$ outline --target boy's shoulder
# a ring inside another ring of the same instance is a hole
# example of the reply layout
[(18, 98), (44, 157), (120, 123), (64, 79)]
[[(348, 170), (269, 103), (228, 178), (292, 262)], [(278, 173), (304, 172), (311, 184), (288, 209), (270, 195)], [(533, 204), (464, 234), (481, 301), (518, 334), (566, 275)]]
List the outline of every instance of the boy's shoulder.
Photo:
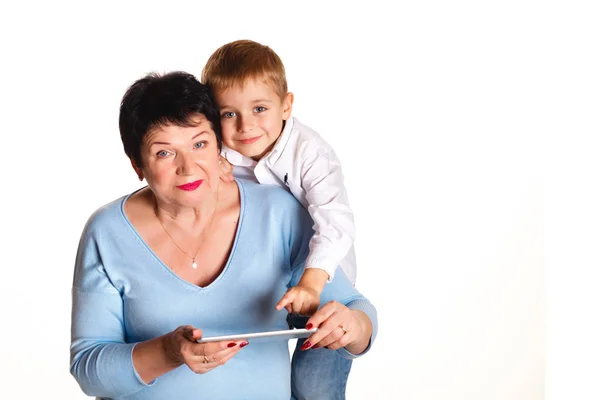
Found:
[(291, 118), (292, 125), (290, 135), (290, 141), (288, 141), (288, 145), (292, 144), (298, 146), (300, 145), (304, 146), (308, 146), (316, 148), (323, 148), (330, 149), (331, 147), (325, 139), (317, 132), (309, 126), (304, 124), (295, 117)]
[(290, 119), (291, 125), (284, 130), (288, 130), (282, 136), (280, 142), (276, 146), (275, 160), (279, 159), (282, 154), (283, 158), (291, 162), (297, 163), (307, 159), (313, 159), (318, 156), (326, 156), (335, 158), (335, 152), (329, 143), (318, 133), (315, 130), (299, 121), (295, 116)]

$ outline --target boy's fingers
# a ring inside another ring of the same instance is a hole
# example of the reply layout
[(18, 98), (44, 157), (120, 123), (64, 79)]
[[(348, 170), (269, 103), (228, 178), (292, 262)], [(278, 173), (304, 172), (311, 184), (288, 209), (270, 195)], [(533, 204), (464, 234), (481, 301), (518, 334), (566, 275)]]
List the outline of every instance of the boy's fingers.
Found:
[(296, 313), (302, 313), (303, 303), (302, 299), (300, 297), (296, 297), (292, 303), (291, 306), (291, 312)]
[(295, 297), (292, 293), (288, 292), (283, 296), (277, 304), (276, 306), (276, 310), (280, 310), (288, 306), (293, 301)]

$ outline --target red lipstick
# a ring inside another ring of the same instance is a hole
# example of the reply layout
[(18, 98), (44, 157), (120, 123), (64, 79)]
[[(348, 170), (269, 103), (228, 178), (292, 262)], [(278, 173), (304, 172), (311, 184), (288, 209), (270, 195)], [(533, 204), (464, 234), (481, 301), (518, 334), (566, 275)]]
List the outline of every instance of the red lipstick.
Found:
[(197, 189), (203, 182), (203, 180), (198, 180), (193, 182), (177, 186), (177, 188), (178, 188), (185, 191), (192, 191)]

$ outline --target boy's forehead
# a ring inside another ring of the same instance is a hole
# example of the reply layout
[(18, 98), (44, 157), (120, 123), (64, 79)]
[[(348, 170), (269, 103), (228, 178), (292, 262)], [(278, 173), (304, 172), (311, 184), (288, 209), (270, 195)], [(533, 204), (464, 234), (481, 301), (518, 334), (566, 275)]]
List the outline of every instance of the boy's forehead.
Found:
[(276, 85), (265, 77), (248, 77), (246, 78), (234, 80), (223, 86), (214, 90), (219, 94), (222, 94), (226, 92), (261, 91), (271, 91), (276, 92)]
[(225, 87), (219, 89), (215, 89), (215, 93), (218, 101), (220, 102), (225, 99), (222, 97), (232, 97), (243, 96), (246, 98), (258, 98), (263, 99), (267, 97), (270, 98), (274, 97), (279, 98), (279, 94), (277, 92), (277, 87), (272, 83), (264, 79), (258, 79), (250, 78), (243, 81), (237, 82)]

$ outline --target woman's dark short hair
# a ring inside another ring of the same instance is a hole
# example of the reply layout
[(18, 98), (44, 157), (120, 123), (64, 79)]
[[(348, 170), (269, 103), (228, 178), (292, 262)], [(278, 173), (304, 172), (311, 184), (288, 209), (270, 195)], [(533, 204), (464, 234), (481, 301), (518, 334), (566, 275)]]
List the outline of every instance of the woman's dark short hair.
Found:
[(125, 152), (129, 158), (133, 160), (137, 167), (142, 167), (141, 150), (144, 138), (147, 133), (158, 126), (172, 124), (180, 126), (195, 126), (193, 118), (198, 114), (202, 114), (208, 119), (215, 134), (219, 150), (222, 145), (222, 136), (219, 109), (209, 88), (197, 80), (192, 74), (177, 71), (164, 74), (152, 73), (138, 80), (129, 87), (122, 100), (120, 108), (119, 125), (120, 133)]

